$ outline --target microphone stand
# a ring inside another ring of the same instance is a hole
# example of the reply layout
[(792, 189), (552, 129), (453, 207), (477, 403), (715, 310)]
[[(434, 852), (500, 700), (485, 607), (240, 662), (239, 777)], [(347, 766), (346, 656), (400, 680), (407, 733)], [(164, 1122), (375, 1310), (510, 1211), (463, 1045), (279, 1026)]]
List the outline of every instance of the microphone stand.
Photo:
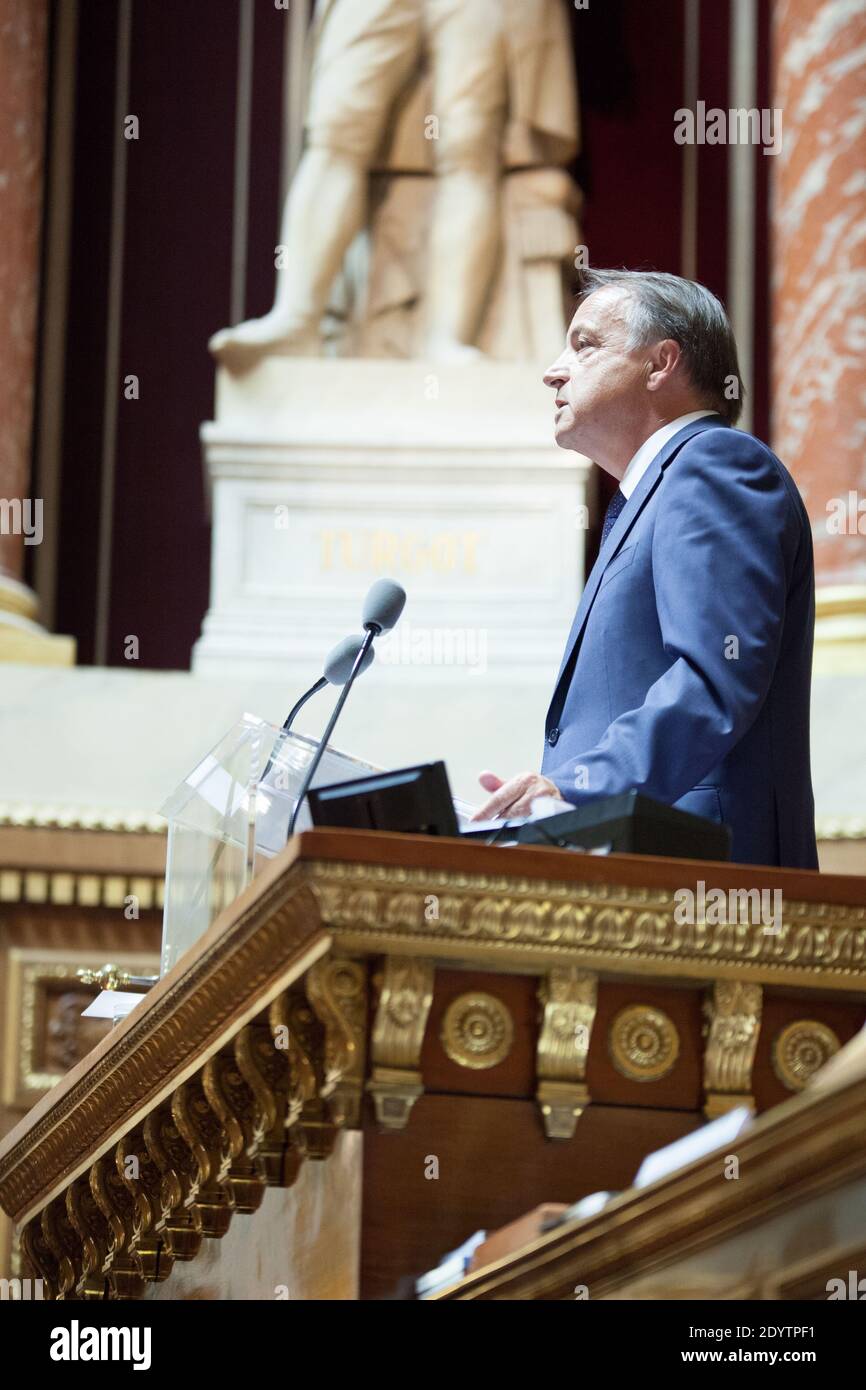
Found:
[(367, 628), (349, 677), (342, 690), (322, 738), (305, 775), (288, 828), (287, 841), (293, 835), (299, 812), (325, 751), (346, 699), (367, 653), (376, 636), (380, 635), (382, 629), (376, 624), (370, 624)]
[[(296, 716), (311, 697), (326, 686), (329, 682), (323, 675), (307, 692), (300, 697), (289, 713), (282, 726), (281, 733), (284, 734), (289, 732)], [(279, 745), (279, 734), (274, 746), (274, 748), (261, 776), (258, 780), (263, 783), (272, 767), (276, 756), (276, 750)]]

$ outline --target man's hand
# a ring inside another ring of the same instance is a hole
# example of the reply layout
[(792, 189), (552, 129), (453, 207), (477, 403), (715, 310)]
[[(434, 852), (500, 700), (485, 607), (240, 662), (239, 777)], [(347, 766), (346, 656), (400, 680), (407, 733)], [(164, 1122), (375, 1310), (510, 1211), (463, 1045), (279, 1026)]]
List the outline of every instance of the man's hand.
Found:
[(479, 776), (480, 785), (487, 791), (494, 793), (472, 818), (473, 821), (484, 821), (499, 818), (509, 818), (530, 815), (532, 801), (537, 797), (546, 796), (561, 798), (561, 793), (554, 783), (539, 774), (527, 772), (504, 781), (492, 772), (486, 771)]

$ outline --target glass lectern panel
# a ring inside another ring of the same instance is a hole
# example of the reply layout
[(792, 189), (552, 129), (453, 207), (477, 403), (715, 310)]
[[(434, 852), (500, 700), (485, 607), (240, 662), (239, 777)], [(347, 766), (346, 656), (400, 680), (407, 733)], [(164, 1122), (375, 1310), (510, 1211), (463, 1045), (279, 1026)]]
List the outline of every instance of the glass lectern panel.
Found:
[[(160, 810), (169, 822), (161, 964), (164, 975), (209, 927), (219, 913), (245, 889), (263, 864), (285, 847), (290, 821), (303, 778), (318, 745), (314, 740), (283, 730), (247, 713), (183, 781)], [(379, 768), (330, 747), (325, 751), (313, 781), (316, 786), (359, 778)], [(299, 831), (310, 826), (308, 807), (304, 805), (295, 828)]]

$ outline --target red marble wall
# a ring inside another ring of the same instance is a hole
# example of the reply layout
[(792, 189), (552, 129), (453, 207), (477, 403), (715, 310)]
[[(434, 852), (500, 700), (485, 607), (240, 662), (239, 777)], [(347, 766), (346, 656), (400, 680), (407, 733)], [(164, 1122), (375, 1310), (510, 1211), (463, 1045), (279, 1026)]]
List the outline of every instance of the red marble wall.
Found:
[[(773, 105), (783, 112), (783, 145), (773, 167), (774, 446), (797, 480), (813, 523), (818, 584), (866, 584), (866, 514), (859, 516), (856, 499), (866, 500), (866, 124), (866, 6), (829, 0), (777, 0), (773, 12)], [(841, 516), (841, 510), (827, 510), (833, 499), (846, 504), (842, 530), (828, 531), (828, 520)], [(855, 494), (854, 507), (848, 504), (849, 491)]]
[[(47, 21), (47, 0), (0, 0), (0, 498), (30, 498), (30, 467), (42, 201)], [(24, 548), (22, 535), (0, 534), (0, 571), (20, 580)]]

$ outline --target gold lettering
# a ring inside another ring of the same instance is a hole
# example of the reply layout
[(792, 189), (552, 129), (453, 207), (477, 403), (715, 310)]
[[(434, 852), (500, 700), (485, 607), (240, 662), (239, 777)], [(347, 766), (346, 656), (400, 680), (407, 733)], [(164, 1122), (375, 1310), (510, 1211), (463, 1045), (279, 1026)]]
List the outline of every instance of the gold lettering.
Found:
[(393, 532), (382, 530), (373, 533), (372, 544), (372, 568), (379, 571), (392, 569), (396, 561), (398, 538)]
[(463, 538), (463, 568), (465, 573), (474, 574), (477, 572), (477, 555), (476, 550), (479, 537), (477, 532), (466, 533)]
[(331, 530), (321, 532), (322, 551), (321, 566), (323, 570), (329, 570), (333, 568), (333, 546), (334, 532)]
[(326, 571), (340, 569), (381, 574), (390, 571), (418, 574), (422, 572), (446, 573), (458, 570), (466, 574), (476, 574), (478, 570), (478, 546), (480, 538), (479, 532), (437, 532), (427, 538), (415, 531), (400, 532), (381, 528), (374, 530), (329, 529), (319, 531), (321, 568)]
[(350, 532), (344, 530), (338, 533), (340, 541), (340, 551), (342, 564), (345, 569), (351, 570), (355, 567), (352, 552), (352, 537)]
[(454, 570), (456, 566), (456, 537), (452, 534), (444, 533), (434, 537), (431, 543), (431, 561), (433, 570), (439, 572), (446, 572)]

